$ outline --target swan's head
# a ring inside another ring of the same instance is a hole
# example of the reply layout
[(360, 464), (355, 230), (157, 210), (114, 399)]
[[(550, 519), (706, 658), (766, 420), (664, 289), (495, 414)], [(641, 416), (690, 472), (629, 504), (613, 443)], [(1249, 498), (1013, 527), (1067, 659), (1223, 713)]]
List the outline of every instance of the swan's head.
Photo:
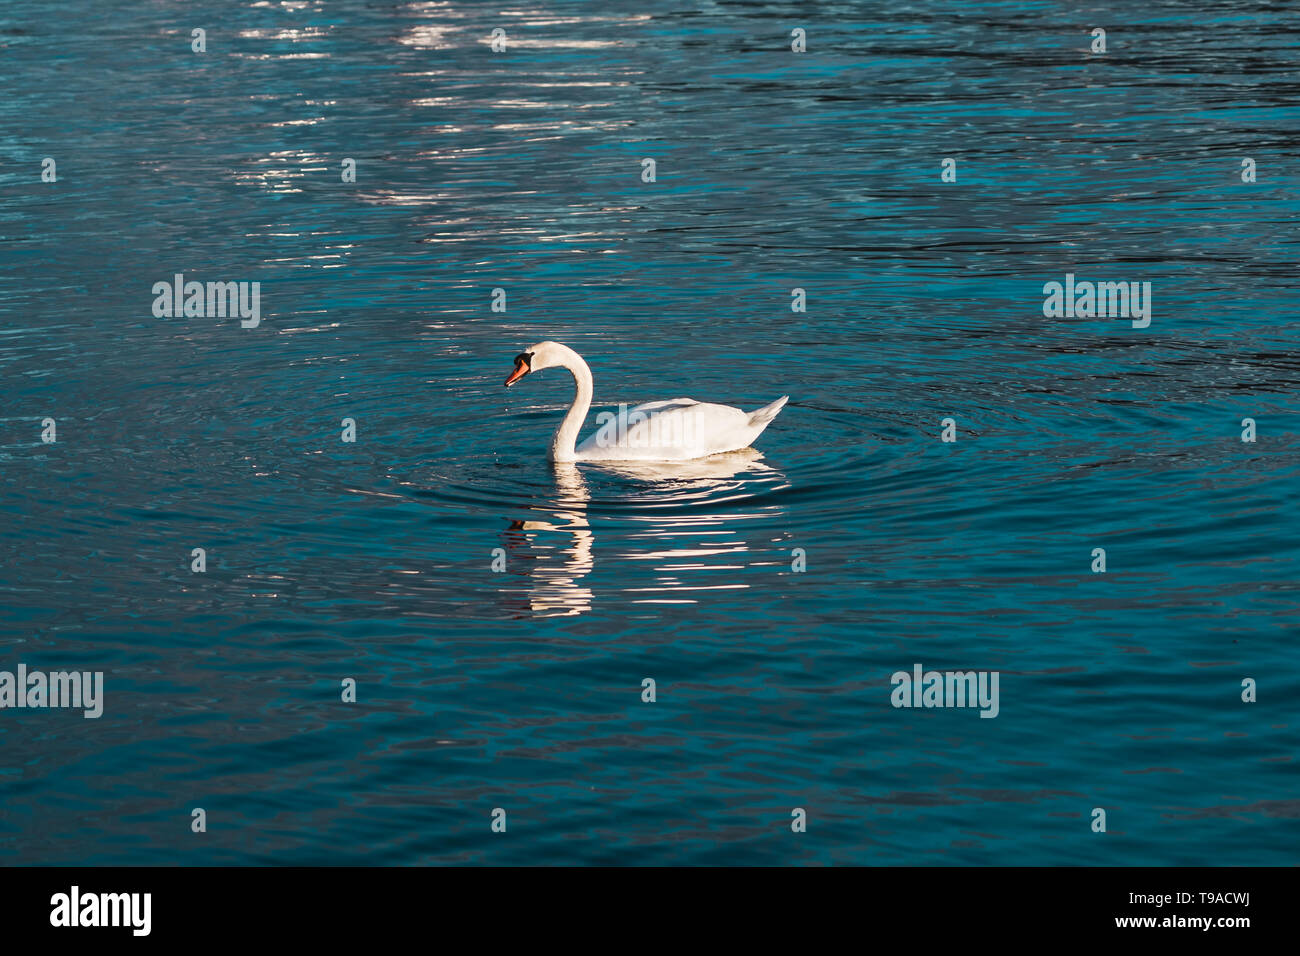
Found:
[(551, 367), (563, 366), (567, 349), (558, 343), (545, 340), (530, 347), (516, 357), (513, 371), (504, 382), (505, 386), (509, 387), (528, 373)]

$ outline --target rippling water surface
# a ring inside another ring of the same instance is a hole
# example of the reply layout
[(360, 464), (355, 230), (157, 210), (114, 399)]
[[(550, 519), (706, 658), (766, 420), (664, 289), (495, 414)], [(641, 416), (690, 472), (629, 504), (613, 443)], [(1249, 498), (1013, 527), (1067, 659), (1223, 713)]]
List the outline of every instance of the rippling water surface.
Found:
[[(8, 2), (0, 13), (0, 668), (103, 670), (106, 712), (0, 710), (0, 861), (21, 863), (1292, 864), (1297, 863), (1297, 286), (1297, 15), (1285, 4), (847, 3), (108, 2)], [(792, 400), (750, 452), (654, 471), (548, 464), (544, 451), (573, 390), (566, 372), (538, 373), (507, 392), (500, 385), (521, 348), (549, 337), (580, 351), (595, 371), (595, 410), (683, 395), (752, 409), (786, 393)], [(1000, 672), (1000, 714), (892, 708), (890, 674), (924, 668)], [(262, 323), (152, 316), (152, 285), (179, 272), (197, 280), (261, 281)], [(1081, 278), (1152, 282), (1152, 322), (1043, 317), (1043, 283)], [(1094, 26), (1108, 29), (1106, 54), (1088, 52)], [(790, 52), (792, 28), (807, 30), (808, 53)], [(194, 807), (207, 810), (208, 833), (189, 832)], [(507, 834), (488, 830), (495, 807), (508, 811)], [(958, 182), (939, 181), (943, 158), (957, 159)], [(808, 832), (791, 833), (792, 808), (808, 811)], [(194, 547), (207, 549), (207, 573), (189, 571)], [(342, 679), (357, 680), (357, 703), (340, 702)], [(39, 181), (44, 157), (56, 159), (58, 182)], [(190, 51), (193, 28), (206, 28), (207, 53)], [(1241, 182), (1242, 158), (1257, 161), (1258, 182)]]

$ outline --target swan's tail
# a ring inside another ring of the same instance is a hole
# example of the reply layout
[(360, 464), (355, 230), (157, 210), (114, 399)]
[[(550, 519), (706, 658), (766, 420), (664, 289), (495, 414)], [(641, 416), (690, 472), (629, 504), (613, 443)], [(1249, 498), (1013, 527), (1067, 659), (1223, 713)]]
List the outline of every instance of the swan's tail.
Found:
[(775, 418), (788, 401), (789, 396), (783, 396), (771, 403), (750, 413), (749, 420), (750, 426), (761, 430)]

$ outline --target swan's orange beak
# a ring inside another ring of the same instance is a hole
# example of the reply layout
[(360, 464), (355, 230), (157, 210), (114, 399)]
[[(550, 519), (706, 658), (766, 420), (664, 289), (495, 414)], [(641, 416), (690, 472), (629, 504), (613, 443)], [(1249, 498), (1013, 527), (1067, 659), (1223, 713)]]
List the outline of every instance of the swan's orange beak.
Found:
[(505, 380), (504, 385), (508, 387), (517, 381), (530, 371), (528, 364), (522, 357), (516, 359), (516, 364), (514, 369), (507, 379)]

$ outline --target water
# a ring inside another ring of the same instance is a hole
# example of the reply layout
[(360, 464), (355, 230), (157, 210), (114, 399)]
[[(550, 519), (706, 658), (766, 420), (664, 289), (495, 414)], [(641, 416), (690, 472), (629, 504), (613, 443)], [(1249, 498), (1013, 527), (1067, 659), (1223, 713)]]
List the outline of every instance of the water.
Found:
[[(1296, 864), (1297, 557), (1296, 14), (1279, 5), (1034, 3), (784, 4), (189, 3), (9, 2), (0, 18), (0, 420), (0, 668), (103, 670), (107, 702), (98, 721), (68, 710), (0, 711), (0, 859), (10, 863), (245, 864)], [(577, 348), (595, 371), (595, 410), (680, 395), (752, 408), (789, 393), (791, 402), (747, 455), (655, 475), (548, 465), (544, 452), (573, 387), (557, 370), (502, 390), (514, 354), (547, 337)], [(1043, 284), (1071, 272), (1083, 279), (1152, 282), (1152, 322), (1043, 317)], [(262, 322), (152, 316), (152, 285), (179, 272), (199, 281), (261, 281)], [(890, 674), (923, 668), (1000, 672), (1000, 711), (892, 708)], [(1089, 54), (1092, 26), (1108, 29), (1106, 55)], [(790, 53), (791, 28), (808, 30), (808, 53)], [(958, 182), (940, 182), (942, 158), (957, 159)], [(43, 157), (56, 159), (58, 182), (39, 181)], [(505, 54), (486, 46), (494, 27), (507, 29)], [(206, 28), (207, 53), (190, 51), (192, 28)], [(807, 833), (790, 832), (794, 807), (808, 811)], [(1107, 833), (1091, 832), (1092, 808), (1107, 810)], [(207, 833), (190, 832), (192, 809), (207, 811)], [(1241, 182), (1242, 158), (1258, 163), (1258, 182)]]

